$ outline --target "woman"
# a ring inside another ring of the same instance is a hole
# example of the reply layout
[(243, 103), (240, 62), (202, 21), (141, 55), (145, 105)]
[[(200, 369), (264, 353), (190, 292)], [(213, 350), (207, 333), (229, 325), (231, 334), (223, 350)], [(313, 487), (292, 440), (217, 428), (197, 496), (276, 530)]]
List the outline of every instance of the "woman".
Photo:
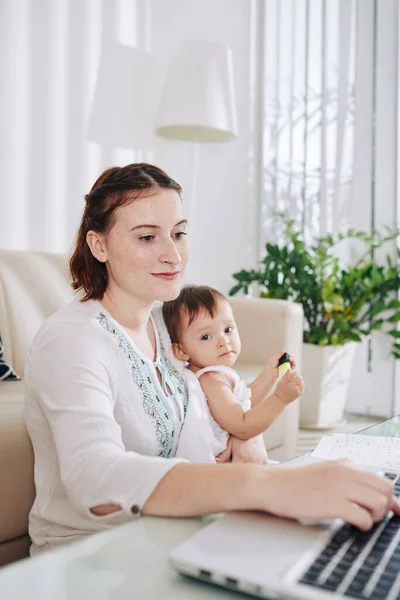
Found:
[[(49, 318), (34, 339), (26, 364), (26, 421), (34, 448), (36, 497), (30, 516), (29, 530), (33, 542), (31, 554), (143, 515), (168, 516), (191, 516), (214, 512), (245, 509), (265, 510), (286, 517), (309, 519), (340, 517), (366, 530), (390, 508), (400, 513), (390, 482), (345, 463), (320, 464), (301, 468), (269, 469), (259, 464), (191, 464), (174, 457), (188, 402), (187, 390), (173, 357), (165, 327), (155, 302), (174, 299), (178, 295), (188, 257), (186, 223), (180, 195), (181, 187), (158, 168), (147, 164), (134, 164), (121, 168), (111, 168), (101, 175), (86, 198), (86, 204), (70, 265), (74, 290), (83, 290), (84, 294)], [(264, 457), (256, 444), (239, 450), (262, 462)]]

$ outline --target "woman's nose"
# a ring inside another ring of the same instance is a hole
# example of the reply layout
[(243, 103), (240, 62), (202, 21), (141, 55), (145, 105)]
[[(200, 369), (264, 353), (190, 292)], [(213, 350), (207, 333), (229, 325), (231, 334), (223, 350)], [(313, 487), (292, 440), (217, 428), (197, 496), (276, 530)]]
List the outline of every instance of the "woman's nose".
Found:
[(175, 244), (172, 240), (168, 240), (165, 244), (160, 258), (162, 262), (168, 263), (176, 265), (181, 262), (181, 257)]

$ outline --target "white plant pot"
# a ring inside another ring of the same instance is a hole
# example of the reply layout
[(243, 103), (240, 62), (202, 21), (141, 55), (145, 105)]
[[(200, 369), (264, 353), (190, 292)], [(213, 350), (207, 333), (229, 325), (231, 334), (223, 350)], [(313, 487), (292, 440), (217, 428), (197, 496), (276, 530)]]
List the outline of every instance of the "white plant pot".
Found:
[(356, 346), (356, 342), (350, 342), (342, 346), (319, 346), (312, 344), (303, 344), (302, 367), (302, 372), (305, 382), (305, 390), (300, 399), (300, 426), (308, 428), (328, 428), (333, 427), (342, 421), (347, 397), (348, 388)]

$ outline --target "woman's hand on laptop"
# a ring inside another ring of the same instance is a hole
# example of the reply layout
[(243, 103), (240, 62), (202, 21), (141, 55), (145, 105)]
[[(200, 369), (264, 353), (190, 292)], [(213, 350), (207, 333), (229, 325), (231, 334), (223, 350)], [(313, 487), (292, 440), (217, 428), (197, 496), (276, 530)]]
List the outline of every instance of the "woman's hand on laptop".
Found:
[(364, 530), (370, 529), (375, 521), (379, 521), (390, 509), (400, 516), (400, 502), (394, 495), (394, 487), (390, 480), (375, 473), (363, 470), (348, 461), (337, 461), (333, 462), (323, 462), (302, 467), (273, 469), (267, 473), (273, 480), (273, 485), (269, 486), (265, 499), (266, 505), (264, 509), (279, 516), (293, 518), (301, 520), (322, 520), (339, 518)]

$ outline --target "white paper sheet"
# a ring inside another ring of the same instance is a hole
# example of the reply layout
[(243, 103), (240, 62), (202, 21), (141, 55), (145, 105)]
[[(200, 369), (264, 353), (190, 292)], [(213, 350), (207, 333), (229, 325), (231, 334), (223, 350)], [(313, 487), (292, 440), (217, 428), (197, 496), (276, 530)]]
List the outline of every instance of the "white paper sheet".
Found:
[(332, 436), (324, 436), (312, 453), (312, 456), (334, 460), (345, 458), (349, 459), (360, 465), (400, 472), (400, 438), (361, 435), (343, 434), (335, 434)]

